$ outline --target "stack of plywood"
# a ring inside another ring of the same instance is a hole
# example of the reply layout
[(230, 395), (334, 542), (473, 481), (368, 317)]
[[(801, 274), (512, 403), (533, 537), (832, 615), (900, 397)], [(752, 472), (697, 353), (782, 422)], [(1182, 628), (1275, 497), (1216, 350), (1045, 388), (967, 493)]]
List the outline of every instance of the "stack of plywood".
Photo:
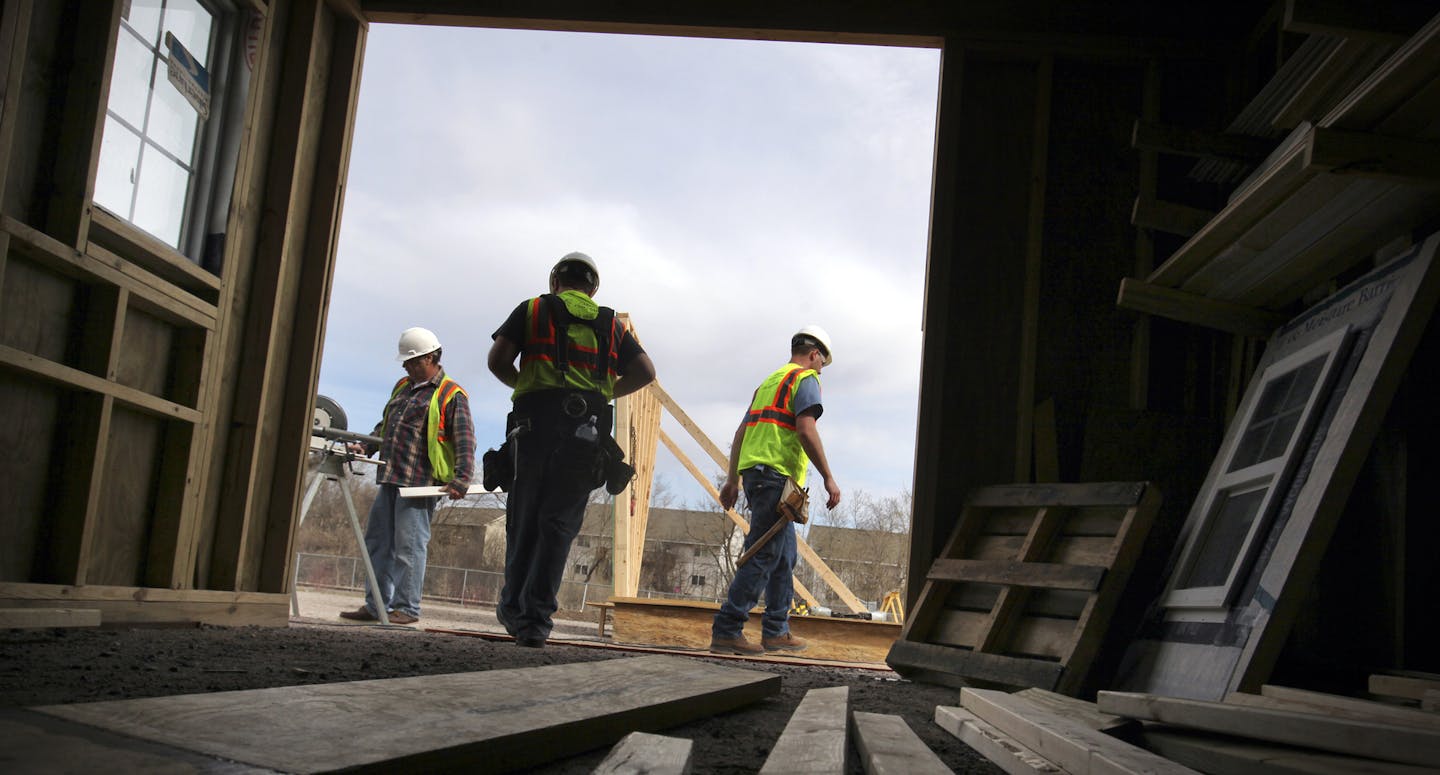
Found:
[[(1101, 691), (1096, 704), (1032, 689), (1014, 694), (991, 690), (962, 689), (960, 707), (937, 707), (936, 722), (1010, 773), (1171, 773), (1194, 772), (1255, 775), (1274, 773), (1384, 773), (1406, 775), (1440, 771), (1440, 714), (1412, 706), (1268, 685), (1259, 695), (1232, 694), (1223, 702), (1189, 700), (1145, 694)], [(1407, 692), (1431, 692), (1431, 679), (1404, 677)]]

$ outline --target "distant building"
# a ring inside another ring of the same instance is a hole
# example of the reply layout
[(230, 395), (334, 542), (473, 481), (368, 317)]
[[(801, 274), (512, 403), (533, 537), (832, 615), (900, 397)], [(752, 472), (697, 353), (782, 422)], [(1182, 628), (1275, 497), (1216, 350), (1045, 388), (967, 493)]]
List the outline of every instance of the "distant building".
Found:
[[(848, 588), (872, 610), (876, 610), (887, 592), (904, 589), (910, 539), (908, 534), (811, 524), (808, 529), (807, 542)], [(814, 569), (802, 562), (798, 574), (822, 603), (843, 611), (843, 606), (838, 599), (831, 599), (828, 585), (821, 581)]]

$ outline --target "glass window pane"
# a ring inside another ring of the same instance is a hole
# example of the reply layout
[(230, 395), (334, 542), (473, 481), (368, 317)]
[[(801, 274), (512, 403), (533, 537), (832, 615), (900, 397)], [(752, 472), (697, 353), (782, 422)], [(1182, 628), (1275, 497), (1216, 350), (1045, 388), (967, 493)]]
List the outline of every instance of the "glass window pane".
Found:
[(1225, 583), (1233, 566), (1239, 559), (1238, 554), (1269, 488), (1265, 487), (1234, 495), (1226, 493), (1223, 501), (1207, 524), (1206, 535), (1179, 588), (1186, 589), (1216, 587)]
[(144, 127), (144, 115), (152, 74), (156, 60), (154, 53), (130, 33), (122, 30), (117, 37), (117, 46), (108, 102), (109, 110), (135, 128)]
[(103, 136), (94, 197), (94, 201), (121, 217), (128, 219), (135, 188), (134, 184), (135, 174), (139, 159), (141, 143), (139, 136), (114, 119), (107, 116)]
[(133, 223), (174, 247), (178, 247), (190, 175), (186, 170), (148, 145), (144, 150), (138, 183)]
[(174, 84), (169, 82), (166, 65), (162, 63), (155, 71), (154, 92), (146, 133), (147, 137), (188, 165), (192, 162), (192, 154), (195, 142), (198, 117), (196, 110)]
[(159, 39), (159, 23), (161, 16), (161, 0), (132, 0), (128, 4), (130, 8), (127, 21), (136, 32), (153, 47), (157, 46)]
[[(172, 33), (181, 44), (200, 62), (205, 63), (209, 69), (209, 56), (210, 34), (213, 21), (210, 13), (196, 0), (169, 0), (166, 5), (163, 28), (165, 32)], [(163, 33), (159, 39), (164, 40)]]
[(1317, 385), (1327, 357), (1322, 355), (1267, 382), (1229, 466), (1227, 472), (1234, 472), (1279, 456), (1286, 450), (1298, 426), (1299, 420)]

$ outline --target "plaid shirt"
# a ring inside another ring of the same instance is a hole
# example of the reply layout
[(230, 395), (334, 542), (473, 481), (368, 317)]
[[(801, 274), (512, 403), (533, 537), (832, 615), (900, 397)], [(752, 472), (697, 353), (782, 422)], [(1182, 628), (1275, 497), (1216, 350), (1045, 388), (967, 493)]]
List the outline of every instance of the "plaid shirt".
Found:
[[(380, 458), (387, 462), (377, 474), (377, 483), (401, 486), (426, 486), (437, 484), (429, 458), (427, 435), (427, 425), (430, 401), (444, 374), (441, 370), (429, 381), (403, 389), (388, 403), (381, 424), (377, 424), (374, 434), (381, 437)], [(474, 464), (475, 440), (472, 418), (467, 397), (463, 392), (457, 392), (448, 405), (446, 423), (455, 452), (455, 483), (468, 488)]]

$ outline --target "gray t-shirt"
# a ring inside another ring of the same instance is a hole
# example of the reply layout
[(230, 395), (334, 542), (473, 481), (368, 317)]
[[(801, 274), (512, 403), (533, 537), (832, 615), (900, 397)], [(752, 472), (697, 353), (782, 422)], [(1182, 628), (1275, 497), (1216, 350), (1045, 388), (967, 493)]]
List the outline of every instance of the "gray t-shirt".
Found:
[(793, 411), (797, 417), (809, 409), (813, 409), (813, 415), (817, 420), (823, 412), (821, 401), (821, 392), (819, 382), (815, 376), (811, 375), (802, 379), (796, 391), (793, 402)]

